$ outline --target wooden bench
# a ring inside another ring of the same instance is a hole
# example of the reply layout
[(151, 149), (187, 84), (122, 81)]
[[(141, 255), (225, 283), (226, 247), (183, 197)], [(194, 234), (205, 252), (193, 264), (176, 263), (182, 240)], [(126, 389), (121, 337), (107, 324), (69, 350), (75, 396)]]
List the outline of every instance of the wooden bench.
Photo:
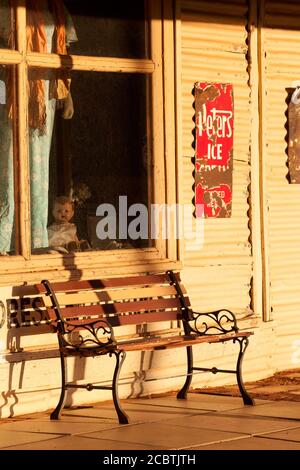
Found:
[[(128, 424), (128, 417), (121, 407), (118, 396), (118, 381), (121, 367), (128, 351), (151, 351), (185, 347), (187, 356), (187, 371), (184, 385), (177, 395), (177, 399), (186, 399), (194, 371), (209, 371), (235, 374), (241, 395), (245, 405), (253, 405), (254, 401), (246, 391), (242, 378), (242, 360), (252, 332), (239, 332), (234, 314), (227, 309), (206, 313), (198, 313), (191, 310), (190, 301), (178, 274), (168, 270), (166, 273), (84, 281), (50, 282), (46, 280), (35, 286), (44, 300), (47, 313), (57, 334), (61, 361), (61, 376), (62, 382), (60, 398), (56, 408), (51, 415), (51, 419), (59, 419), (65, 401), (66, 389), (77, 388), (111, 390), (116, 411), (121, 424)], [(84, 357), (104, 355), (114, 356), (116, 361), (111, 386), (103, 386), (90, 384), (82, 385), (66, 382), (66, 356)], [(193, 347), (202, 343), (216, 343), (230, 341), (238, 344), (238, 351), (236, 368), (232, 370), (198, 367), (193, 365)], [(129, 325), (140, 325), (169, 321), (179, 322), (182, 328), (182, 334), (154, 335), (136, 335), (128, 340), (116, 340), (115, 327)]]

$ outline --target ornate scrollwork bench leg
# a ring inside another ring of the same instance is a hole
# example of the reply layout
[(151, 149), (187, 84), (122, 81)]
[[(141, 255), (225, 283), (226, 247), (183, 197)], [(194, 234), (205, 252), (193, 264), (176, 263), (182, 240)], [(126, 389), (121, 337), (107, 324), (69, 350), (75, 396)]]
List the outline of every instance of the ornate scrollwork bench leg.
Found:
[(119, 420), (120, 424), (127, 424), (129, 423), (127, 414), (124, 411), (121, 407), (118, 394), (118, 380), (121, 368), (126, 356), (126, 352), (124, 351), (115, 351), (110, 354), (110, 357), (113, 353), (114, 354), (116, 358), (116, 364), (113, 377), (112, 386), (112, 392), (114, 404)]
[(182, 388), (178, 393), (177, 395), (177, 399), (185, 399), (187, 398), (187, 394), (192, 381), (193, 365), (193, 355), (192, 346), (188, 346), (186, 349), (187, 355), (187, 374), (185, 382)]
[(248, 393), (244, 385), (242, 375), (242, 363), (245, 351), (248, 346), (250, 340), (246, 337), (235, 338), (234, 342), (238, 341), (240, 349), (237, 361), (236, 370), (237, 381), (238, 385), (243, 401), (245, 405), (255, 405), (255, 401), (253, 399)]
[(99, 386), (90, 384), (84, 385), (77, 385), (69, 383), (66, 383), (66, 376), (67, 372), (66, 365), (66, 360), (65, 355), (61, 352), (60, 356), (61, 362), (61, 392), (60, 396), (59, 401), (55, 409), (50, 416), (51, 420), (59, 420), (64, 406), (66, 395), (66, 390), (69, 388), (85, 388), (89, 391), (92, 391), (93, 389), (112, 390), (113, 400), (120, 424), (128, 424), (128, 416), (122, 408), (120, 404), (118, 393), (118, 381), (121, 368), (127, 354), (123, 351), (113, 351), (109, 353), (110, 358), (113, 354), (116, 359), (116, 363), (113, 376), (112, 382), (112, 386), (104, 387), (106, 386)]
[[(188, 314), (184, 320), (184, 330), (186, 335), (192, 334), (208, 338), (211, 336), (218, 336), (218, 342), (222, 342), (222, 334), (225, 342), (232, 339), (233, 343), (239, 342), (239, 351), (235, 370), (227, 369), (219, 369), (215, 367), (209, 368), (197, 367), (193, 366), (193, 359), (192, 346), (187, 347), (187, 374), (185, 383), (183, 387), (177, 395), (177, 399), (185, 399), (192, 380), (193, 371), (211, 372), (215, 374), (219, 372), (235, 374), (240, 392), (245, 405), (255, 405), (254, 401), (248, 393), (244, 385), (242, 377), (242, 363), (245, 351), (249, 343), (248, 337), (238, 333), (236, 319), (233, 313), (227, 310), (221, 310), (202, 314), (187, 310)], [(237, 335), (232, 338), (227, 337), (232, 334)]]
[[(187, 374), (185, 382), (181, 390), (178, 392), (177, 397), (179, 399), (186, 399), (189, 388), (191, 384), (193, 371), (211, 372), (214, 374), (221, 372), (222, 373), (227, 373), (236, 374), (237, 382), (241, 396), (245, 405), (255, 405), (254, 399), (250, 396), (245, 387), (242, 376), (242, 363), (245, 351), (249, 343), (248, 337), (244, 336), (232, 338), (233, 343), (239, 343), (239, 351), (235, 370), (227, 369), (219, 369), (216, 367), (209, 368), (199, 367), (193, 367), (193, 355), (192, 346), (187, 346)], [(222, 342), (221, 338), (219, 342)]]
[(58, 404), (57, 405), (53, 412), (51, 413), (50, 418), (52, 420), (59, 420), (60, 418), (61, 412), (64, 406), (66, 395), (67, 386), (66, 385), (66, 372), (67, 374), (66, 365), (66, 360), (64, 355), (61, 351), (60, 353), (61, 373), (61, 392)]
[[(45, 286), (47, 294), (51, 300), (52, 306), (56, 315), (56, 330), (58, 337), (60, 355), (61, 371), (61, 392), (58, 404), (55, 409), (51, 414), (51, 419), (55, 420), (59, 420), (65, 402), (66, 392), (69, 388), (84, 388), (89, 391), (96, 389), (101, 390), (112, 390), (114, 404), (119, 420), (120, 424), (128, 424), (128, 417), (121, 407), (118, 395), (118, 382), (120, 371), (126, 355), (125, 351), (121, 351), (117, 350), (112, 326), (102, 317), (94, 319), (89, 317), (87, 319), (84, 314), (80, 313), (82, 319), (68, 320), (67, 316), (63, 316), (61, 308), (49, 281), (45, 280), (41, 282)], [(107, 353), (110, 357), (115, 356), (116, 362), (111, 386), (103, 386), (90, 384), (77, 384), (66, 382), (67, 372), (66, 356), (74, 356), (85, 357), (106, 355)]]

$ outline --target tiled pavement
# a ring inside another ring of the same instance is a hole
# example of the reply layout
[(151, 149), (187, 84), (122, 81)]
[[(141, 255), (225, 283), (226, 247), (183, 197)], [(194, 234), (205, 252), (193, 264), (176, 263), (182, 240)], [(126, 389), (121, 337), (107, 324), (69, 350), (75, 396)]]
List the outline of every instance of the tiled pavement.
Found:
[(243, 406), (241, 398), (191, 393), (187, 401), (177, 400), (175, 396), (147, 399), (123, 400), (122, 404), (130, 419), (130, 425), (119, 425), (112, 402), (99, 403), (91, 406), (65, 410), (60, 421), (50, 421), (48, 414), (38, 414), (27, 417), (7, 419), (0, 421), (0, 450), (7, 450), (164, 450), (257, 450), (290, 450), (300, 450), (300, 404), (294, 402), (257, 400), (255, 407)]

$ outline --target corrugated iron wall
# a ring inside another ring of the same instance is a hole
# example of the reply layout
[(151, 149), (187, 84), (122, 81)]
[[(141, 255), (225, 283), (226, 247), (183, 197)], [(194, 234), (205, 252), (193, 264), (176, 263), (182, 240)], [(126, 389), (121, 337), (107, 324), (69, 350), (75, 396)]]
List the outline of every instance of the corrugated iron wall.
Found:
[(299, 312), (300, 304), (300, 185), (290, 184), (288, 180), (287, 153), (288, 122), (287, 117), (288, 105), (292, 82), (300, 79), (300, 4), (298, 0), (282, 2), (271, 0), (266, 0), (262, 17), (263, 49), (262, 54), (263, 60), (262, 79), (265, 84), (265, 92), (263, 97), (265, 130), (263, 138), (264, 151), (266, 160), (266, 176), (268, 207), (268, 217), (270, 292), (270, 301), (272, 309), (272, 316), (277, 325), (276, 332), (276, 362), (279, 368), (295, 367), (291, 358), (293, 350), (293, 341), (300, 338)]
[(190, 243), (185, 243), (184, 256), (184, 277), (188, 285), (194, 305), (198, 308), (209, 309), (227, 307), (242, 315), (250, 312), (250, 288), (252, 273), (252, 263), (249, 226), (249, 193), (250, 173), (249, 156), (251, 123), (249, 79), (247, 57), (247, 22), (248, 8), (246, 0), (236, 0), (217, 2), (192, 0), (188, 1), (183, 0), (181, 4), (182, 122), (182, 145), (183, 173), (182, 184), (185, 204), (190, 204), (192, 212), (193, 186), (193, 164), (194, 150), (193, 146), (194, 110), (193, 83), (199, 81), (232, 82), (234, 89), (234, 152), (233, 175), (233, 203), (232, 217), (227, 219), (206, 219), (204, 227), (204, 244), (202, 249), (189, 251)]

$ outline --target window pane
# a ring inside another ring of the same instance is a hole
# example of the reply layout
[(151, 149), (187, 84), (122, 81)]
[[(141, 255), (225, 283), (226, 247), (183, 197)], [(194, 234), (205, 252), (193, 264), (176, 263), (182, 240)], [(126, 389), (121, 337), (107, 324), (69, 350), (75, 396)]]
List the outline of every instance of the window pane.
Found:
[(13, 18), (11, 13), (11, 9), (9, 5), (9, 0), (0, 0), (0, 48), (10, 48), (15, 49), (14, 39), (14, 35)]
[(15, 67), (0, 66), (0, 255), (3, 256), (10, 254), (15, 254), (17, 251), (16, 237), (18, 233), (18, 224), (15, 218), (15, 203), (17, 192), (15, 195), (14, 152), (14, 141), (13, 136), (15, 122), (16, 124), (15, 107)]
[[(49, 251), (49, 245), (53, 252), (68, 252), (92, 250), (137, 248), (148, 246), (147, 221), (148, 192), (147, 109), (146, 104), (148, 77), (140, 74), (128, 74), (85, 72), (72, 72), (71, 83), (72, 103), (66, 87), (67, 98), (57, 100), (52, 85), (67, 79), (57, 71), (40, 71), (35, 69), (30, 71), (30, 99), (29, 103), (31, 188), (32, 246), (34, 253)], [(140, 228), (134, 221), (138, 218), (133, 215), (126, 222), (127, 212), (119, 211), (120, 196), (122, 196), (121, 205), (128, 208), (134, 204), (143, 204), (144, 226)], [(130, 237), (118, 230), (120, 222), (126, 226), (133, 221)], [(109, 223), (106, 215), (115, 214), (116, 218)], [(103, 212), (101, 217), (99, 213), (108, 207), (102, 204), (109, 204), (110, 213)], [(108, 238), (104, 239), (103, 231), (107, 232)], [(68, 199), (57, 199), (60, 195)]]
[[(66, 54), (65, 47), (70, 48), (70, 54), (96, 56), (131, 58), (146, 58), (145, 8), (143, 0), (132, 0), (128, 2), (88, 2), (84, 0), (71, 0), (50, 2), (43, 0), (37, 2), (27, 0), (27, 21), (30, 40), (28, 44), (30, 49), (36, 52), (49, 52)], [(64, 27), (57, 28), (58, 23)], [(59, 37), (64, 39), (58, 42)]]

